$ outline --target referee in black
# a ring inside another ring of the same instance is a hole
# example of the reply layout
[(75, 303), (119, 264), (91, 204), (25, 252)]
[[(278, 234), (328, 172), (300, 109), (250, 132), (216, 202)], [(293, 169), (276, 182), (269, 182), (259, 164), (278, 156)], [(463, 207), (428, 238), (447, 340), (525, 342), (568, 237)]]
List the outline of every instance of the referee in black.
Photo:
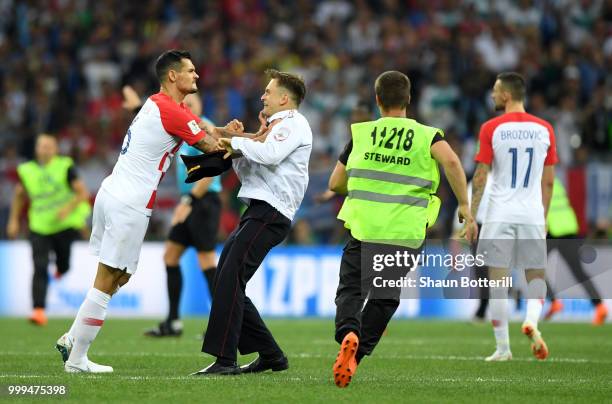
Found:
[[(305, 96), (305, 85), (301, 78), (289, 73), (268, 70), (269, 82), (261, 99), (264, 107), (262, 112), (269, 124), (268, 131), (254, 139), (243, 137), (223, 138), (218, 141), (230, 154), (241, 154), (233, 162), (234, 169), (242, 184), (238, 197), (248, 204), (237, 229), (231, 234), (226, 242), (218, 263), (211, 310), (202, 350), (216, 357), (216, 361), (193, 375), (223, 375), (262, 372), (266, 370), (280, 371), (288, 368), (288, 360), (264, 323), (252, 301), (245, 294), (246, 285), (270, 250), (284, 240), (290, 230), (292, 220), (303, 198), (308, 182), (308, 167), (312, 144), (312, 133), (306, 118), (296, 110)], [(237, 351), (244, 355), (258, 351), (259, 356), (255, 361), (241, 368), (237, 366)]]

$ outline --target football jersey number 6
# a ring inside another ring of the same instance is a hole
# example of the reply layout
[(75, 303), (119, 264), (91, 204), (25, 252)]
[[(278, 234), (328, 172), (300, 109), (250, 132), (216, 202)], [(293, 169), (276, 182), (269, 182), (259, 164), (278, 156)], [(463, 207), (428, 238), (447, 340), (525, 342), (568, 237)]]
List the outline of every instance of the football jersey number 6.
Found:
[(131, 139), (131, 131), (132, 130), (128, 129), (126, 136), (125, 136), (121, 151), (120, 152), (121, 155), (124, 155), (127, 151), (129, 147)]

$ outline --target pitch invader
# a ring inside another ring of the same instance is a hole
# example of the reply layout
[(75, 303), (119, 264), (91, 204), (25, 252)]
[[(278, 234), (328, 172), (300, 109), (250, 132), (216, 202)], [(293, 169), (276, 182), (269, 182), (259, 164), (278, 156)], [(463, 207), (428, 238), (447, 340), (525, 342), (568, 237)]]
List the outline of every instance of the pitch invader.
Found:
[[(538, 329), (538, 322), (546, 293), (545, 270), (547, 257), (546, 242), (546, 216), (550, 203), (554, 180), (554, 165), (557, 161), (554, 132), (551, 123), (525, 112), (524, 103), (526, 91), (524, 77), (512, 71), (498, 74), (492, 93), (495, 109), (505, 113), (484, 123), (479, 134), (480, 147), (475, 159), (478, 164), (473, 178), (472, 215), (476, 215), (489, 173), (492, 181), (488, 208), (486, 212), (478, 248), (478, 254), (483, 254), (492, 281), (508, 276), (510, 267), (524, 270), (528, 289), (526, 317), (522, 325), (522, 332), (530, 339), (533, 355), (543, 361), (548, 355), (548, 349)], [(485, 361), (506, 361), (512, 358), (509, 341), (507, 287), (490, 287), (490, 311), (497, 347), (496, 351)]]
[(109, 302), (113, 294), (130, 279), (137, 269), (140, 252), (155, 200), (157, 187), (171, 163), (174, 155), (183, 141), (205, 152), (218, 150), (217, 140), (203, 129), (207, 124), (189, 110), (182, 101), (186, 95), (197, 91), (197, 74), (188, 52), (173, 50), (163, 53), (157, 60), (155, 68), (161, 86), (160, 92), (148, 98), (128, 130), (117, 162), (111, 175), (104, 180), (95, 200), (90, 248), (100, 259), (93, 287), (88, 292), (69, 331), (57, 340), (57, 348), (63, 356), (65, 372), (109, 373), (113, 371), (113, 367), (97, 364), (88, 359), (88, 350), (104, 322)]

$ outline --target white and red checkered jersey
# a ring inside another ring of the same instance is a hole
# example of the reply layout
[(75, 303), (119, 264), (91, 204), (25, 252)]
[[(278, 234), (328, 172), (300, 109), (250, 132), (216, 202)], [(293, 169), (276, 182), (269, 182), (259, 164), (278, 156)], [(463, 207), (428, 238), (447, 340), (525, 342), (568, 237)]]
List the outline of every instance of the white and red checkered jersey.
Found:
[(545, 223), (544, 211), (542, 201), (541, 182), (544, 166), (556, 164), (557, 160), (554, 131), (550, 123), (533, 115), (523, 112), (512, 112), (489, 120), (481, 126), (479, 137), (480, 146), (475, 161), (491, 165), (491, 171), (488, 181), (492, 181), (489, 197), (489, 204), (483, 223), (496, 222), (541, 225)]
[(113, 169), (113, 173), (105, 179), (101, 187), (123, 203), (150, 216), (154, 204), (157, 188), (165, 173), (171, 164), (173, 157), (183, 141), (191, 145), (195, 144), (205, 136), (205, 132), (197, 124), (202, 120), (190, 111), (183, 103), (178, 104), (169, 96), (160, 92), (149, 97), (132, 122), (126, 134), (118, 160)]

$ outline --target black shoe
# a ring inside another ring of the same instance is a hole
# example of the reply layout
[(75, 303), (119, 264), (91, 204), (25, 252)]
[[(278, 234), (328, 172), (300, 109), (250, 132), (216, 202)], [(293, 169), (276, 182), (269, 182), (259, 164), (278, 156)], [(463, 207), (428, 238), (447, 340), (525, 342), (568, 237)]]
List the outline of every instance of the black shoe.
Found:
[(237, 375), (241, 373), (241, 369), (237, 365), (235, 362), (233, 365), (228, 366), (222, 365), (216, 362), (203, 369), (197, 372), (191, 374), (191, 376), (196, 376), (219, 375)]
[(178, 328), (172, 327), (171, 323), (167, 321), (163, 321), (155, 328), (145, 331), (144, 335), (152, 337), (177, 337), (181, 336), (183, 331), (182, 328)]
[(258, 356), (255, 360), (248, 364), (240, 367), (242, 373), (256, 373), (263, 372), (267, 370), (278, 371), (283, 371), (288, 369), (289, 365), (288, 360), (286, 356), (283, 355), (279, 357), (271, 360), (265, 360)]
[(483, 313), (479, 311), (477, 311), (474, 316), (473, 319), (474, 322), (484, 322), (485, 320), (485, 313)]

